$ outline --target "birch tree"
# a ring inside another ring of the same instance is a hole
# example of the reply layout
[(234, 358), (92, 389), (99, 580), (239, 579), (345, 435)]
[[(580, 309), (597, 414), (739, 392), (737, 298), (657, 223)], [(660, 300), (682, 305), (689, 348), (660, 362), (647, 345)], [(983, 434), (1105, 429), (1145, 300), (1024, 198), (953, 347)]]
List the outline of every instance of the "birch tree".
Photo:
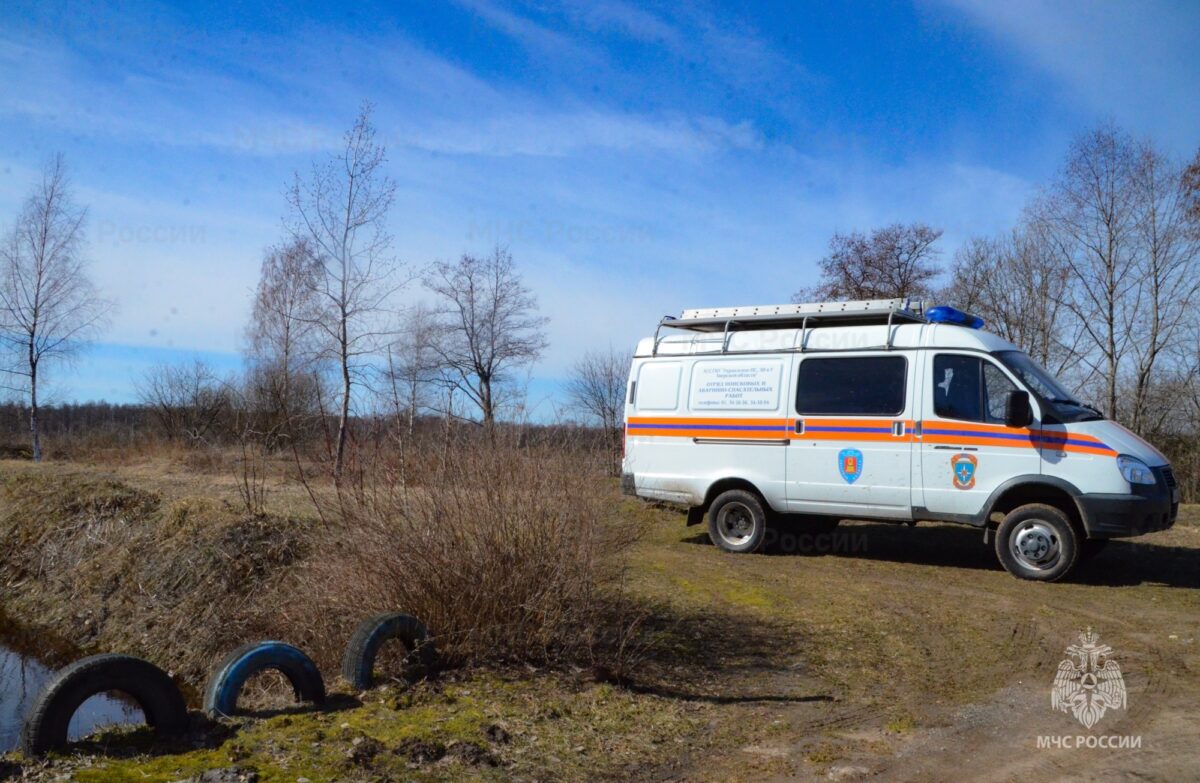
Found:
[(429, 405), (432, 388), (440, 379), (442, 367), (435, 345), (438, 333), (438, 324), (434, 313), (423, 303), (418, 303), (405, 317), (396, 339), (389, 345), (387, 355), (386, 380), (391, 393), (393, 409), (398, 416), (402, 415), (406, 420), (406, 429), (409, 436), (413, 435), (417, 413)]
[(274, 440), (276, 435), (295, 436), (294, 417), (301, 411), (310, 412), (318, 408), (319, 392), (313, 380), (315, 358), (317, 351), (315, 322), (320, 313), (314, 295), (321, 271), (308, 238), (300, 238), (269, 249), (264, 255), (250, 323), (247, 329), (248, 352), (252, 370), (250, 379), (260, 403), (266, 407), (268, 440)]
[(74, 204), (63, 157), (57, 154), (44, 168), (40, 181), (25, 202), (0, 251), (0, 337), (9, 355), (3, 369), (9, 381), (6, 386), (23, 394), (29, 405), (29, 430), (34, 461), (42, 461), (42, 450), (39, 417), (40, 394), (48, 364), (72, 358), (102, 326), (113, 305), (99, 296), (89, 274), (83, 251), (86, 210)]
[(319, 333), (337, 370), (338, 421), (333, 468), (334, 478), (340, 480), (344, 467), (353, 395), (357, 386), (364, 383), (372, 355), (377, 356), (389, 336), (387, 321), (393, 296), (404, 284), (399, 278), (400, 266), (392, 254), (392, 239), (385, 224), (395, 197), (395, 183), (385, 174), (386, 149), (377, 142), (369, 104), (364, 104), (352, 128), (345, 134), (341, 151), (326, 161), (315, 163), (307, 177), (296, 176), (287, 197), (292, 211), (287, 223), (295, 239), (309, 242), (316, 267), (311, 290), (317, 313), (304, 319)]

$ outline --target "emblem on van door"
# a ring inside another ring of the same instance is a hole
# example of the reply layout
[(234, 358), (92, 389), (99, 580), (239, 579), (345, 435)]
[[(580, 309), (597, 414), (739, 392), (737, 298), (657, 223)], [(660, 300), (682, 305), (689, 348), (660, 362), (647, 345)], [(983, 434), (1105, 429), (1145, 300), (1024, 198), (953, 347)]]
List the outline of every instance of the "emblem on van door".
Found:
[(863, 457), (862, 452), (856, 449), (842, 449), (838, 455), (838, 465), (840, 474), (846, 482), (852, 484), (861, 476), (863, 468)]
[(951, 462), (953, 481), (954, 486), (959, 489), (968, 490), (974, 488), (977, 464), (977, 458), (969, 454), (958, 454), (951, 457)]

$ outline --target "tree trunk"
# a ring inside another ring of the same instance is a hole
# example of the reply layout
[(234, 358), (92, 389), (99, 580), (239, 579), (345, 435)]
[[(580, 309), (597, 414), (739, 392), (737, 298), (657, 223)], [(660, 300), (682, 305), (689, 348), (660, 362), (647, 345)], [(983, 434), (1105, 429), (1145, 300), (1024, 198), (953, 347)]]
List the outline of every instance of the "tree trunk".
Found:
[(494, 403), (492, 395), (492, 384), (490, 376), (480, 376), (480, 399), (484, 425), (490, 439), (494, 440), (495, 420)]
[(407, 435), (411, 439), (415, 430), (415, 413), (417, 404), (418, 384), (415, 373), (410, 378), (407, 424)]
[(40, 440), (39, 414), (37, 391), (37, 362), (33, 355), (33, 350), (31, 346), (30, 353), (30, 426), (33, 462), (38, 463), (42, 462), (42, 452)]
[(342, 340), (341, 359), (342, 381), (342, 396), (337, 439), (334, 469), (334, 479), (340, 481), (344, 466), (345, 448), (348, 435), (348, 421), (350, 405), (351, 379), (349, 362), (346, 321), (343, 317), (341, 333)]

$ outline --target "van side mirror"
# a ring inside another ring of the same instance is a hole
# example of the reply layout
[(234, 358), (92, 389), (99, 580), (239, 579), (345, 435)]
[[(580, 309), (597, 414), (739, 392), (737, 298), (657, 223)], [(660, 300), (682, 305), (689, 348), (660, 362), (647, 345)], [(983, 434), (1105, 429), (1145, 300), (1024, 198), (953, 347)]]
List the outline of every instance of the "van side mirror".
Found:
[(1034, 421), (1028, 392), (1019, 390), (1008, 391), (1005, 407), (1005, 422), (1008, 427), (1021, 428), (1027, 427)]

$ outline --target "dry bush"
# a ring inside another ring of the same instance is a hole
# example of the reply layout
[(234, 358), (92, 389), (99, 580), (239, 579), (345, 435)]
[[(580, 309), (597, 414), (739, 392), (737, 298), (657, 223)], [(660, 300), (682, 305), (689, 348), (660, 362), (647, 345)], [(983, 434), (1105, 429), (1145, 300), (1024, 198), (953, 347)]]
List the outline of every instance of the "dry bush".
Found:
[(136, 653), (164, 666), (198, 689), (211, 666), (237, 645), (256, 639), (278, 637), (303, 647), (330, 676), (357, 621), (380, 611), (407, 611), (421, 618), (434, 633), (444, 661), (451, 664), (508, 663), (595, 665), (617, 676), (635, 660), (629, 653), (641, 610), (622, 590), (625, 554), (634, 537), (626, 522), (618, 521), (615, 486), (603, 476), (602, 455), (559, 434), (550, 439), (515, 430), (492, 439), (455, 434), (401, 447), (381, 439), (353, 457), (356, 468), (337, 491), (315, 472), (304, 477), (322, 519), (247, 512), (245, 505), (197, 497), (170, 499), (91, 472), (54, 467), (0, 475), (0, 580), (8, 609), (34, 627), (52, 630), (80, 649)]
[(326, 523), (300, 576), (304, 588), (290, 608), (289, 627), (312, 629), (306, 642), (325, 660), (337, 656), (355, 621), (379, 611), (407, 611), (422, 619), (435, 635), (442, 659), (454, 665), (485, 662), (590, 663), (619, 654), (631, 615), (623, 612), (621, 585), (625, 552), (634, 539), (630, 529), (616, 519), (613, 488), (605, 482), (601, 455), (545, 445), (519, 445), (519, 438), (501, 438), (499, 443), (484, 437), (452, 445), (432, 442), (399, 448), (357, 462), (374, 466), (346, 483), (343, 493), (323, 504)]

